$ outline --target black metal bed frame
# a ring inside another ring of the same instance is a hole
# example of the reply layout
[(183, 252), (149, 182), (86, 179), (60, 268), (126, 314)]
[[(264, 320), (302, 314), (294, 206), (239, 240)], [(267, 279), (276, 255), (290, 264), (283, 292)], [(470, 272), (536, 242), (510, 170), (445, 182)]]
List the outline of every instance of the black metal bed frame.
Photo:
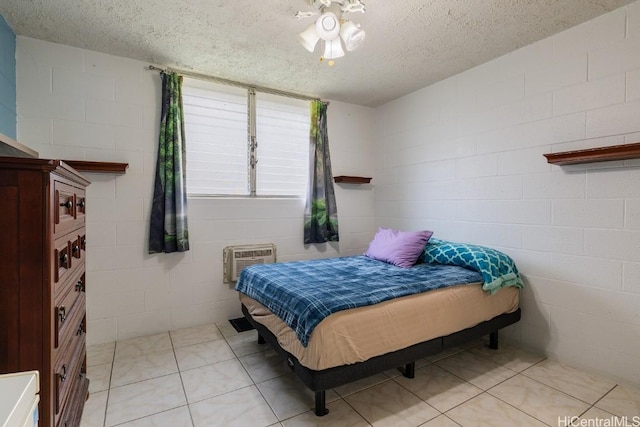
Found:
[(301, 365), (297, 359), (280, 346), (275, 336), (263, 325), (253, 319), (243, 304), (242, 311), (247, 320), (258, 330), (258, 343), (263, 344), (267, 341), (274, 350), (286, 360), (289, 367), (302, 381), (308, 388), (315, 392), (315, 414), (322, 417), (328, 413), (326, 406), (326, 390), (334, 388), (391, 369), (400, 367), (404, 376), (408, 378), (414, 378), (415, 372), (415, 361), (430, 355), (437, 354), (443, 350), (489, 334), (490, 338), (490, 348), (498, 349), (498, 330), (519, 321), (521, 317), (521, 312), (519, 308), (513, 312), (500, 315), (474, 326), (446, 336), (436, 338), (399, 350), (375, 357), (365, 361), (321, 370), (313, 370)]

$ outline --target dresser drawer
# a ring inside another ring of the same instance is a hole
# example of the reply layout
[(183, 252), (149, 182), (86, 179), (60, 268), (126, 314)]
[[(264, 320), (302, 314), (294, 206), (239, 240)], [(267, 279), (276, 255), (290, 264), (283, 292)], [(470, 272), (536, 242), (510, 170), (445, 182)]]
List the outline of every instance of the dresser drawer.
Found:
[(53, 222), (54, 235), (56, 237), (84, 226), (85, 222), (86, 202), (85, 190), (74, 186), (60, 180), (55, 180), (53, 184), (53, 209), (54, 207)]
[(83, 265), (86, 257), (86, 240), (85, 229), (81, 228), (55, 241), (52, 255), (53, 275), (53, 281), (57, 293), (60, 292), (56, 289), (61, 285), (59, 284), (63, 282)]
[(75, 427), (80, 425), (83, 411), (84, 403), (88, 399), (89, 380), (84, 372), (81, 372), (78, 377), (74, 386), (70, 393), (69, 399), (65, 405), (62, 414), (55, 418), (57, 427)]
[(54, 385), (55, 410), (56, 418), (60, 416), (74, 388), (81, 377), (81, 374), (86, 373), (84, 365), (86, 357), (86, 350), (84, 326), (84, 315), (78, 323), (78, 332), (71, 335), (62, 346), (64, 350), (54, 365), (53, 383)]
[(76, 240), (72, 242), (72, 256), (80, 261), (84, 261), (86, 253), (86, 238), (85, 229), (83, 228), (78, 231)]
[(86, 300), (84, 290), (84, 273), (78, 279), (73, 286), (69, 286), (66, 293), (56, 299), (54, 310), (54, 348), (57, 349), (65, 340), (67, 336), (71, 333), (75, 334), (78, 329), (78, 319), (84, 317), (86, 306)]
[(54, 289), (54, 303), (57, 305), (62, 304), (62, 300), (66, 298), (69, 291), (75, 292), (77, 295), (86, 293), (86, 281), (85, 266), (83, 262), (82, 264), (78, 265), (68, 277), (68, 279), (57, 284)]
[(66, 275), (70, 270), (72, 265), (70, 241), (61, 240), (57, 241), (52, 256), (53, 256), (54, 276), (54, 281), (59, 282), (63, 279), (67, 277)]

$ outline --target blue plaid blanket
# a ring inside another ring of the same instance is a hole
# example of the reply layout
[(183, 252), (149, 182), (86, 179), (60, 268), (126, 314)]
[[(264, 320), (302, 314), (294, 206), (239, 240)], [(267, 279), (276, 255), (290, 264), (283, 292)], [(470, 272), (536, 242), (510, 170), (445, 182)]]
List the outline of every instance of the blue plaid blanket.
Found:
[(483, 278), (480, 273), (462, 267), (433, 264), (418, 264), (411, 268), (402, 268), (362, 256), (347, 257), (249, 266), (243, 269), (237, 282), (235, 289), (259, 302), (283, 320), (296, 334), (303, 346), (307, 346), (312, 331), (324, 318), (336, 312), (357, 307), (371, 305), (395, 298), (450, 286), (482, 282)]

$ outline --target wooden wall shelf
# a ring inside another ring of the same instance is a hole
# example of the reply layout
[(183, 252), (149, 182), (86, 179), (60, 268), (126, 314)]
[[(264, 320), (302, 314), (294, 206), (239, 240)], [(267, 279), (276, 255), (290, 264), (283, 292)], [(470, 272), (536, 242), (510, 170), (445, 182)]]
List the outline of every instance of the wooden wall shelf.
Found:
[[(105, 162), (93, 161), (63, 160), (67, 165), (80, 172), (113, 173), (124, 174), (128, 167), (128, 163)], [(0, 132), (0, 157), (32, 158), (39, 159), (39, 153), (9, 137)]]
[(367, 177), (347, 176), (338, 176), (334, 177), (334, 182), (337, 183), (363, 184), (367, 184), (371, 182), (372, 177)]
[(128, 163), (102, 162), (90, 161), (63, 160), (67, 164), (78, 171), (83, 172), (110, 173), (115, 173), (124, 174), (128, 166)]
[(544, 154), (549, 164), (564, 165), (587, 163), (621, 160), (640, 158), (640, 143), (632, 143), (612, 146), (555, 153)]

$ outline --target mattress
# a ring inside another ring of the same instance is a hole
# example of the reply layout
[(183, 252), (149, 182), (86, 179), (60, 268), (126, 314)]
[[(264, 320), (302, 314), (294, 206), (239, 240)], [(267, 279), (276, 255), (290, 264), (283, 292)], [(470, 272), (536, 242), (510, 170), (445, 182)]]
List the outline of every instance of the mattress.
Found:
[(373, 357), (408, 347), (414, 344), (450, 334), (470, 327), (504, 313), (510, 313), (517, 310), (519, 302), (519, 289), (515, 287), (504, 288), (492, 295), (482, 289), (482, 283), (448, 287), (389, 300), (370, 306), (354, 308), (331, 314), (318, 324), (312, 333), (307, 348), (303, 346), (292, 329), (260, 303), (240, 292), (240, 300), (254, 319), (266, 327), (276, 336), (281, 347), (297, 358), (301, 365), (313, 370), (320, 370), (365, 361)]
[(330, 314), (358, 307), (369, 306), (388, 300), (460, 284), (469, 284), (482, 281), (483, 277), (479, 272), (459, 266), (445, 265), (438, 263), (420, 263), (411, 268), (402, 268), (363, 256), (350, 256), (315, 260), (253, 265), (243, 269), (234, 289), (260, 302), (295, 331), (303, 346), (307, 345), (314, 328)]

